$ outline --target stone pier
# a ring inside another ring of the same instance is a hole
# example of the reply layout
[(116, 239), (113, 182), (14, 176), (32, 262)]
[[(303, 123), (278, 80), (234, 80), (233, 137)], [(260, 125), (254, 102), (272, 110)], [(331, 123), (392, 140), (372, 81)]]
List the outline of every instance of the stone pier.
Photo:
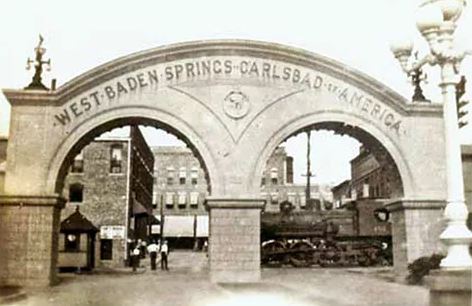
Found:
[(210, 222), (209, 251), (210, 275), (212, 282), (254, 282), (260, 280), (260, 219), (261, 211), (264, 205), (264, 200), (256, 199), (207, 199), (206, 204), (209, 210)]
[(2, 266), (0, 270), (0, 286), (13, 285), (32, 287), (43, 287), (57, 283), (56, 267), (58, 252), (58, 241), (60, 214), (65, 202), (62, 198), (55, 196), (14, 196), (0, 195), (0, 244), (1, 248), (0, 259)]
[(441, 251), (441, 244), (439, 238), (440, 233), (443, 231), (445, 223), (443, 216), (445, 202), (437, 200), (409, 200), (403, 199), (396, 200), (384, 205), (391, 214), (392, 226), (394, 266), (395, 272), (399, 277), (404, 277), (407, 273), (407, 265), (422, 256), (428, 256)]

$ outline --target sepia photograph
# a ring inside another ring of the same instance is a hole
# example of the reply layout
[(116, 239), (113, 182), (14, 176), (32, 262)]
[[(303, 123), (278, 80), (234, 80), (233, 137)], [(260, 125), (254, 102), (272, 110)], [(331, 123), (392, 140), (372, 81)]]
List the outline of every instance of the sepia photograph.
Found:
[(2, 2), (0, 11), (0, 305), (50, 306), (250, 306), (472, 306), (472, 4), (466, 0), (370, 0), (220, 1), (106, 0), (98, 1), (21, 0)]

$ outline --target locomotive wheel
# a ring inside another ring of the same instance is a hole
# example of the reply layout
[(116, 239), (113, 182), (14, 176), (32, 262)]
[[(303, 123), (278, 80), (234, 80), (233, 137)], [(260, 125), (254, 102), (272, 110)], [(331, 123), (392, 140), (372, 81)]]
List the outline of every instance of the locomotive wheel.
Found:
[(380, 257), (378, 260), (378, 264), (384, 267), (389, 266), (391, 265), (389, 261), (385, 258), (384, 257)]
[(363, 267), (367, 267), (372, 265), (372, 260), (365, 254), (364, 254), (358, 257), (358, 264)]
[(267, 265), (270, 266), (280, 266), (285, 260), (283, 259), (287, 256), (283, 253), (286, 249), (285, 245), (282, 242), (278, 241), (271, 241), (262, 246), (262, 263)]
[(308, 267), (314, 264), (313, 255), (312, 250), (313, 252), (314, 247), (312, 244), (306, 241), (300, 241), (291, 245), (290, 248), (291, 251), (298, 251), (293, 253), (292, 253), (289, 258), (291, 264), (295, 267)]

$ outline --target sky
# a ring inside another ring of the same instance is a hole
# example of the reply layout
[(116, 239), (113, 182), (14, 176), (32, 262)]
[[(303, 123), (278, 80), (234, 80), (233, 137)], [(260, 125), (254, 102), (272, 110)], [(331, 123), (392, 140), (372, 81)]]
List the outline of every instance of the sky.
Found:
[[(43, 44), (47, 49), (45, 57), (52, 60), (51, 72), (46, 72), (43, 77), (44, 83), (49, 86), (51, 78), (57, 79), (58, 86), (97, 66), (130, 53), (173, 43), (196, 40), (237, 38), (274, 42), (304, 49), (328, 57), (358, 70), (374, 78), (407, 98), (412, 96), (412, 88), (390, 51), (390, 43), (400, 40), (412, 39), (420, 55), (427, 53), (427, 45), (416, 29), (415, 17), (420, 0), (327, 0), (258, 1), (250, 0), (228, 1), (205, 0), (193, 1), (138, 1), (103, 0), (61, 1), (50, 0), (34, 1), (0, 1), (0, 88), (22, 88), (30, 83), (33, 72), (25, 70), (27, 57), (34, 57), (33, 50), (38, 41), (38, 33), (42, 34), (45, 40)], [(312, 135), (314, 173), (320, 174), (313, 178), (315, 182), (340, 182), (349, 175), (348, 161), (357, 154), (358, 143), (346, 137), (333, 137), (331, 132), (319, 132)], [(458, 48), (472, 49), (472, 8), (470, 4), (465, 8), (455, 35)], [(304, 139), (300, 136), (285, 144), (288, 152), (296, 159), (295, 172), (303, 172), (304, 161), (297, 155), (304, 156)], [(427, 98), (439, 102), (440, 98), (438, 79), (439, 69), (426, 69), (429, 82), (424, 87)], [(0, 135), (8, 136), (9, 107), (4, 96), (0, 94)], [(472, 100), (472, 57), (463, 61), (462, 69), (469, 78), (466, 97)], [(462, 143), (472, 143), (472, 115), (468, 114), (470, 124), (461, 131)], [(333, 174), (332, 166), (342, 169)], [(161, 136), (153, 136), (159, 138), (155, 142), (162, 142)]]

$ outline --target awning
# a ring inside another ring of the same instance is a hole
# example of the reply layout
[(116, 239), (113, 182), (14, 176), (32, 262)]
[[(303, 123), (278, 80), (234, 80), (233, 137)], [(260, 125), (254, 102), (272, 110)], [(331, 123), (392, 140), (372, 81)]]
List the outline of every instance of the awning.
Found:
[(135, 198), (133, 201), (133, 215), (142, 214), (149, 214), (148, 209), (137, 200)]
[(149, 218), (149, 224), (154, 225), (160, 225), (160, 222), (159, 217), (158, 217), (154, 215), (150, 215)]
[(165, 237), (194, 237), (194, 216), (164, 216), (164, 228), (163, 232)]

